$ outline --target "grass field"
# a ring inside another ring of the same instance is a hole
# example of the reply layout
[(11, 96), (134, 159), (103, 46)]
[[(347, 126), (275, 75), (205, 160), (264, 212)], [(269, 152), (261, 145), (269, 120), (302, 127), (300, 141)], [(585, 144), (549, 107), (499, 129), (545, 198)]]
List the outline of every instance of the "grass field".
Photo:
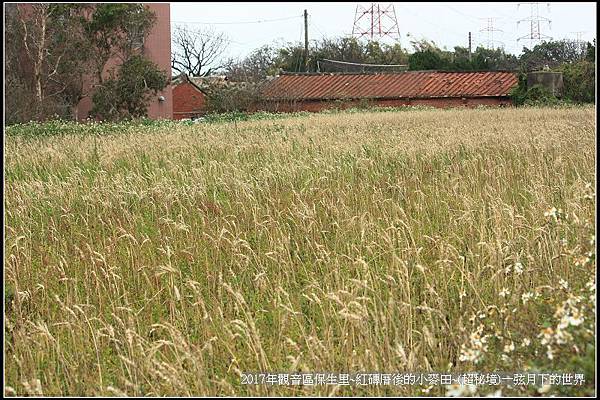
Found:
[(468, 387), (375, 385), (363, 386), (293, 386), (241, 385), (241, 372), (445, 372), (544, 371), (586, 374), (584, 385), (536, 388), (478, 387), (476, 394), (591, 395), (595, 390), (595, 111), (593, 107), (336, 113), (230, 123), (125, 127), (102, 134), (102, 125), (85, 128), (87, 133), (30, 137), (10, 129), (5, 137), (5, 394), (84, 395), (443, 395), (475, 392)]

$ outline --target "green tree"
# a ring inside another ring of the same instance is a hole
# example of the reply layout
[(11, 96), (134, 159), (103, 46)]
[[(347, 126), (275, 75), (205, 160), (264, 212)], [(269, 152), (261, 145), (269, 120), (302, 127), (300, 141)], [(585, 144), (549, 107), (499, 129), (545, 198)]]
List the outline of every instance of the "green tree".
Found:
[(488, 49), (483, 47), (479, 47), (474, 51), (473, 64), (473, 70), (517, 70), (519, 65), (518, 63), (518, 59), (515, 55), (507, 54), (502, 48)]
[(594, 38), (593, 43), (594, 44), (587, 42), (586, 49), (586, 55), (585, 60), (591, 62), (595, 62), (596, 38), (595, 40)]
[[(338, 65), (328, 64), (325, 68), (322, 60), (332, 60), (360, 64), (395, 65), (407, 63), (408, 55), (398, 44), (391, 45), (379, 43), (375, 41), (362, 42), (354, 38), (341, 38), (329, 39), (325, 38), (320, 41), (313, 41), (309, 48), (309, 72), (314, 72), (321, 69), (321, 67), (335, 71), (353, 71), (376, 70), (372, 67), (347, 65), (343, 64)], [(303, 68), (304, 46), (300, 43), (288, 43), (279, 47), (275, 47), (274, 56), (272, 60), (272, 67), (268, 70), (272, 72), (280, 70), (291, 72), (302, 72)]]
[[(121, 65), (141, 51), (144, 41), (155, 21), (155, 15), (148, 7), (141, 4), (118, 4), (104, 3), (94, 4), (37, 3), (8, 6), (6, 16), (6, 73), (12, 95), (7, 107), (8, 121), (23, 122), (31, 119), (44, 120), (55, 116), (77, 118), (76, 110), (81, 99), (92, 94), (84, 91), (84, 82), (92, 78), (92, 85), (99, 84), (102, 91), (106, 65), (110, 59), (118, 59)], [(152, 75), (154, 69), (150, 68), (146, 73)]]
[(595, 63), (585, 60), (574, 63), (561, 65), (557, 70), (563, 73), (563, 98), (578, 103), (593, 103), (595, 100)]
[(247, 57), (240, 61), (233, 63), (226, 68), (226, 73), (230, 81), (242, 81), (255, 82), (266, 78), (267, 76), (276, 74), (278, 72), (276, 66), (277, 50), (274, 46), (266, 45), (252, 51)]
[(109, 60), (114, 59), (119, 59), (123, 62), (143, 47), (143, 43), (150, 31), (156, 20), (154, 13), (146, 6), (140, 3), (99, 3), (93, 9), (89, 15), (81, 20), (91, 47), (91, 54), (95, 67), (96, 78), (99, 83), (103, 82), (103, 73)]
[(125, 118), (134, 118), (147, 116), (147, 106), (150, 99), (166, 86), (168, 82), (166, 73), (158, 68), (153, 62), (140, 55), (134, 55), (124, 62), (119, 69), (116, 78), (114, 75), (102, 83), (93, 95), (93, 107), (91, 114), (100, 118), (114, 120)]
[(89, 68), (89, 54), (79, 16), (88, 6), (81, 4), (67, 4), (38, 3), (34, 4), (11, 4), (6, 7), (5, 44), (6, 54), (5, 58), (7, 87), (9, 93), (6, 110), (9, 121), (18, 122), (34, 119), (41, 120), (57, 115), (61, 117), (69, 117), (74, 108), (84, 95), (82, 81), (82, 77)]
[(443, 57), (442, 52), (431, 49), (425, 49), (427, 50), (418, 51), (408, 56), (409, 70), (450, 70), (451, 64), (449, 60)]
[(585, 58), (586, 54), (584, 49), (575, 42), (570, 40), (562, 40), (558, 41), (548, 41), (537, 45), (532, 49), (524, 48), (519, 59), (520, 68), (524, 71), (528, 71), (541, 70), (547, 68), (555, 68), (565, 63), (572, 63), (577, 62)]

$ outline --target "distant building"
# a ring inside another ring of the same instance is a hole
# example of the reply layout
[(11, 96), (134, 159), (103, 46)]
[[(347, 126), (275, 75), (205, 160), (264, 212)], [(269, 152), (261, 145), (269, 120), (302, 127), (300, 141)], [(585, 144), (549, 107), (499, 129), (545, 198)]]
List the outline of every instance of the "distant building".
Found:
[(527, 89), (531, 88), (536, 85), (540, 85), (550, 91), (554, 96), (559, 98), (563, 96), (564, 87), (563, 74), (560, 72), (550, 72), (545, 67), (543, 71), (534, 71), (527, 73)]
[(190, 77), (183, 75), (172, 81), (173, 89), (173, 119), (177, 120), (184, 119), (194, 119), (206, 113), (206, 100), (207, 94), (206, 89), (201, 87), (202, 85), (195, 83), (196, 79)]
[(190, 77), (184, 74), (182, 74), (172, 81), (173, 91), (173, 119), (193, 119), (201, 116), (207, 113), (207, 101), (210, 91), (226, 88), (236, 84), (228, 81), (226, 76)]
[(318, 111), (329, 108), (348, 108), (363, 104), (378, 106), (392, 106), (419, 105), (445, 108), (452, 107), (474, 107), (480, 105), (504, 106), (512, 104), (508, 94), (518, 83), (517, 75), (512, 72), (457, 72), (411, 71), (396, 73), (284, 73), (267, 82), (261, 89), (262, 101), (261, 108), (271, 111), (287, 112), (296, 111)]
[[(152, 61), (170, 77), (171, 75), (171, 39), (170, 16), (170, 3), (142, 3), (156, 14), (156, 21), (149, 34), (141, 44), (140, 50), (142, 54)], [(164, 90), (156, 94), (148, 107), (148, 117), (153, 118), (172, 119), (172, 92), (171, 85), (167, 85)], [(81, 100), (76, 108), (76, 118), (79, 120), (85, 120), (88, 116), (93, 106), (91, 98), (93, 93), (92, 87), (94, 79), (91, 73), (83, 82), (83, 91), (90, 94)], [(120, 64), (120, 60), (116, 57), (107, 62), (103, 72), (103, 78), (108, 78), (110, 70), (114, 68)], [(26, 14), (32, 9), (33, 3), (18, 3), (18, 5)]]
[[(170, 3), (142, 3), (156, 14), (156, 21), (150, 32), (144, 41), (142, 47), (142, 54), (152, 61), (170, 77), (171, 75), (171, 38), (170, 15)], [(173, 102), (172, 89), (170, 84), (153, 98), (148, 107), (148, 117), (154, 119), (172, 119)], [(77, 110), (77, 118), (81, 120), (86, 119), (93, 106), (91, 97), (89, 96), (80, 101)], [(108, 77), (109, 70), (113, 68), (119, 64), (118, 59), (111, 59), (107, 64), (104, 71), (103, 76)], [(89, 89), (92, 82), (87, 82), (86, 85)]]

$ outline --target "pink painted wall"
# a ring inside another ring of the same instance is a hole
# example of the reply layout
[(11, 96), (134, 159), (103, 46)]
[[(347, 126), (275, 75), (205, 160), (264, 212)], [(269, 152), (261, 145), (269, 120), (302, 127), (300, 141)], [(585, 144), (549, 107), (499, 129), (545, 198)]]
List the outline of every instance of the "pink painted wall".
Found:
[[(145, 3), (156, 15), (156, 22), (149, 35), (145, 40), (143, 54), (159, 66), (164, 71), (165, 71), (170, 80), (171, 74), (171, 41), (170, 18), (170, 3)], [(172, 119), (173, 113), (173, 103), (172, 88), (169, 84), (165, 89), (154, 96), (148, 107), (148, 117), (155, 119)], [(89, 113), (92, 108), (92, 100), (91, 95), (81, 100), (77, 109), (78, 119), (83, 120), (87, 118)], [(108, 61), (103, 73), (103, 77), (108, 77), (110, 70), (119, 65), (121, 61), (117, 58)], [(92, 79), (90, 77), (86, 83), (86, 88), (90, 91)], [(166, 101), (159, 101), (160, 96), (164, 97)]]

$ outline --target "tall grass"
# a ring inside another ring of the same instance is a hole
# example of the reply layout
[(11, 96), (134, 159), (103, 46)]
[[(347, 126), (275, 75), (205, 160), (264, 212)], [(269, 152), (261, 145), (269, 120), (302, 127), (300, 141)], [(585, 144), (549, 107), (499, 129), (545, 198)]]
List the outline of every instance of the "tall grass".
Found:
[[(5, 394), (84, 395), (442, 395), (452, 388), (397, 386), (284, 386), (240, 385), (240, 373), (261, 371), (354, 372), (544, 370), (587, 373), (585, 386), (543, 389), (545, 394), (589, 394), (594, 392), (595, 334), (595, 129), (594, 108), (563, 109), (453, 110), (309, 115), (297, 118), (229, 123), (128, 128), (122, 135), (54, 135), (37, 140), (16, 133), (5, 136)], [(502, 394), (529, 394), (538, 389), (503, 388)]]

